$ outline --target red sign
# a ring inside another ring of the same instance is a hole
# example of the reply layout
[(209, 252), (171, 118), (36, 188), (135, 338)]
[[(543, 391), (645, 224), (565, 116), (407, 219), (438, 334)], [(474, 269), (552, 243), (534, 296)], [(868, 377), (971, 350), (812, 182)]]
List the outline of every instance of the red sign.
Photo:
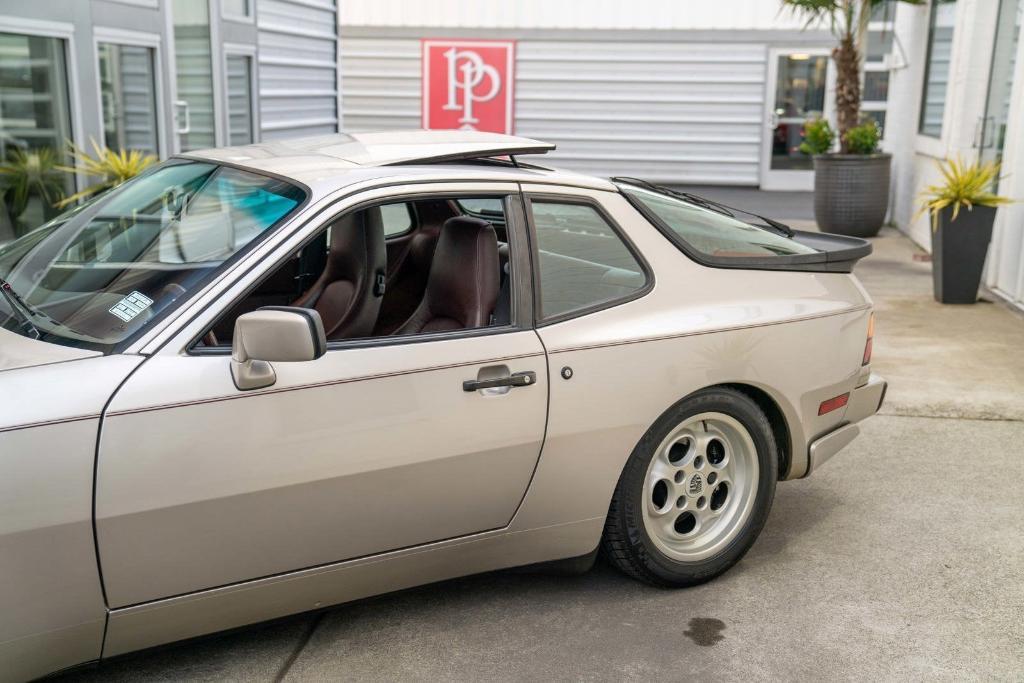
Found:
[(462, 129), (511, 134), (513, 129), (514, 61), (515, 41), (442, 40), (424, 39), (422, 43), (422, 126), (426, 129)]

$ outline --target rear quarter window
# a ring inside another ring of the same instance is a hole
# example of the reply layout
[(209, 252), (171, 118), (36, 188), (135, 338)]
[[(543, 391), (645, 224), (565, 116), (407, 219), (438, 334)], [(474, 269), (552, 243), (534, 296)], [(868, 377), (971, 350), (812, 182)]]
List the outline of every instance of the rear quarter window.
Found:
[(643, 267), (615, 230), (595, 208), (587, 203), (532, 198), (530, 204), (537, 243), (540, 277), (540, 305), (542, 318), (548, 319), (611, 304), (631, 297), (646, 286), (647, 280)]
[(677, 198), (637, 187), (621, 186), (623, 193), (642, 206), (689, 247), (695, 251), (715, 259), (781, 256), (818, 253), (814, 249), (774, 232), (748, 224), (735, 218), (687, 202)]

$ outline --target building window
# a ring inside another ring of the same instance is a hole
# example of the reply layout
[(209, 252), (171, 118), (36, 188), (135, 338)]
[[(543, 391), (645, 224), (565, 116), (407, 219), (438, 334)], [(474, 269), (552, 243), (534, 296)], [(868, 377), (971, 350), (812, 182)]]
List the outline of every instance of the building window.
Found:
[[(1010, 99), (1016, 70), (1015, 62), (1021, 33), (1021, 27), (1024, 22), (1024, 0), (1001, 0), (999, 8), (988, 86), (986, 105), (980, 137), (977, 141), (982, 161), (1001, 161), (1008, 126), (1010, 121)], [(994, 182), (994, 189), (998, 189), (999, 179)]]
[(888, 91), (889, 73), (886, 69), (876, 71), (866, 71), (864, 75), (864, 86), (862, 96), (863, 100), (868, 101), (886, 101), (888, 97)]
[[(64, 41), (56, 38), (8, 33), (0, 33), (0, 162), (14, 170), (4, 174), (7, 188), (18, 181), (17, 169), (41, 162), (51, 165), (67, 163), (66, 144), (71, 139), (71, 129)], [(31, 186), (25, 199), (8, 190), (0, 196), (0, 241), (11, 238), (39, 225), (59, 212), (53, 206), (53, 200), (72, 191), (71, 176), (52, 168), (46, 175), (45, 187)]]
[(948, 83), (956, 7), (955, 0), (933, 0), (930, 12), (928, 41), (919, 128), (921, 134), (941, 138), (943, 117)]
[(137, 150), (150, 154), (158, 154), (156, 89), (153, 49), (145, 47), (100, 43), (98, 47), (98, 62), (100, 81), (103, 134), (106, 147), (115, 150)]
[(176, 75), (177, 99), (175, 103), (179, 149), (184, 152), (216, 146), (215, 121), (216, 110), (213, 95), (213, 64), (212, 60), (209, 5), (208, 0), (173, 0), (172, 6)]
[(221, 0), (222, 13), (225, 18), (234, 19), (243, 19), (248, 20), (251, 16), (251, 0)]
[(243, 145), (255, 142), (254, 133), (252, 93), (253, 76), (252, 71), (252, 57), (245, 55), (236, 55), (230, 54), (226, 56), (227, 78), (228, 112), (228, 136), (230, 145)]
[(894, 48), (894, 22), (897, 2), (893, 0), (886, 0), (873, 6), (867, 29), (862, 96), (861, 118), (862, 122), (873, 120), (877, 123), (883, 136), (885, 132), (884, 127), (885, 114), (888, 104), (888, 86), (890, 75), (891, 55)]

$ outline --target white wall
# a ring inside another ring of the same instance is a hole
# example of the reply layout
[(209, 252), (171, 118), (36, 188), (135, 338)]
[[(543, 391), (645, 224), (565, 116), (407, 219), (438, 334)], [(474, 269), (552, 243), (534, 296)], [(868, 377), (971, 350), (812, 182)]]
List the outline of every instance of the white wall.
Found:
[(470, 0), (345, 0), (340, 3), (339, 20), (343, 26), (393, 26), (517, 29), (682, 29), (694, 30), (715, 29), (802, 29), (806, 21), (790, 12), (781, 10), (780, 0), (718, 0), (714, 2), (699, 2), (692, 0), (510, 0), (491, 1)]
[(891, 140), (894, 162), (893, 222), (921, 246), (930, 249), (931, 228), (927, 216), (921, 215), (914, 219), (921, 191), (928, 185), (938, 182), (940, 176), (935, 163), (939, 160), (960, 156), (967, 160), (976, 159), (975, 137), (979, 121), (984, 115), (998, 0), (958, 0), (956, 21), (941, 138), (919, 135), (918, 129), (927, 47), (929, 8), (900, 4), (897, 10), (895, 32), (906, 54), (907, 66), (894, 72), (891, 82), (887, 139)]
[(1018, 124), (1008, 126), (1004, 149), (1003, 164), (1004, 177), (1001, 181), (999, 189), (1000, 193), (1015, 199), (1016, 203), (1000, 208), (997, 215), (987, 271), (986, 284), (1005, 296), (1024, 305), (1024, 124), (1024, 32), (1018, 39), (1013, 86), (1010, 101), (1010, 112), (1008, 120)]

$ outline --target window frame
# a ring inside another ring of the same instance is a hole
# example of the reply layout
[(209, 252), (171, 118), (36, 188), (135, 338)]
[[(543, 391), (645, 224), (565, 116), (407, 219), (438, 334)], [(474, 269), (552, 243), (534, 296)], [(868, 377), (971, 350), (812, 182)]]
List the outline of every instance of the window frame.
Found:
[(247, 24), (255, 24), (256, 20), (256, 0), (246, 0), (248, 10), (248, 14), (236, 14), (229, 11), (223, 2), (217, 2), (220, 6), (220, 17), (222, 20)]
[(258, 51), (255, 45), (239, 43), (225, 42), (222, 46), (221, 66), (223, 86), (222, 90), (223, 104), (223, 144), (227, 146), (233, 146), (230, 141), (231, 135), (231, 126), (230, 95), (228, 86), (229, 66), (230, 57), (247, 59), (249, 64), (248, 105), (252, 140), (250, 144), (255, 144), (261, 142), (261, 125), (258, 101), (258, 89), (259, 85), (258, 70)]
[[(4, 27), (1, 32), (29, 36), (56, 39), (61, 41), (67, 83), (62, 84), (68, 103), (68, 122), (71, 141), (81, 149), (84, 144), (83, 136), (85, 130), (82, 117), (81, 97), (76, 42), (75, 24), (67, 22), (32, 19), (14, 15), (0, 14), (0, 26)], [(76, 191), (83, 189), (88, 178), (81, 172), (73, 175), (72, 185)]]
[(396, 204), (401, 203), (405, 205), (408, 213), (410, 222), (409, 227), (401, 232), (388, 235), (385, 229), (385, 242), (398, 240), (408, 236), (420, 228), (419, 219), (415, 207), (412, 202), (386, 202), (379, 206), (384, 206), (389, 204)]
[[(933, 0), (929, 4), (928, 28), (926, 37), (924, 70), (921, 83), (921, 91), (919, 99), (919, 111), (916, 134), (925, 138), (933, 140), (942, 140), (946, 129), (946, 116), (948, 112), (948, 102), (951, 91), (949, 81), (953, 65), (950, 62), (950, 73), (946, 73), (947, 83), (942, 108), (942, 115), (937, 134), (924, 131), (926, 111), (926, 104), (928, 93), (929, 78), (932, 71), (932, 62), (935, 31), (940, 2)], [(951, 48), (956, 38), (956, 25), (954, 21), (953, 33), (950, 40)], [(952, 0), (951, 4), (955, 4), (957, 0)]]
[(93, 57), (96, 75), (97, 110), (99, 118), (101, 137), (105, 135), (103, 128), (104, 115), (103, 108), (101, 75), (99, 65), (101, 43), (119, 46), (141, 47), (149, 49), (153, 80), (156, 132), (156, 155), (159, 160), (168, 154), (169, 148), (166, 123), (162, 55), (162, 42), (160, 34), (131, 31), (98, 25), (93, 32)]
[[(326, 353), (348, 349), (403, 345), (520, 332), (533, 329), (534, 305), (528, 290), (532, 282), (532, 263), (529, 252), (530, 239), (518, 192), (506, 189), (489, 190), (437, 190), (400, 192), (355, 203), (340, 211), (333, 207), (348, 197), (342, 197), (323, 208), (298, 228), (298, 232), (306, 233), (298, 246), (286, 249), (286, 244), (280, 245), (272, 264), (231, 300), (219, 299), (209, 306), (216, 306), (219, 312), (185, 343), (184, 354), (191, 356), (231, 356), (231, 345), (212, 347), (197, 346), (205, 335), (220, 318), (253, 292), (291, 258), (295, 251), (306, 247), (335, 222), (354, 212), (382, 205), (433, 199), (456, 199), (467, 196), (480, 197), (495, 197), (503, 200), (511, 265), (511, 316), (509, 324), (505, 325), (412, 334), (337, 340), (328, 340)], [(417, 220), (412, 229), (417, 229), (419, 225)]]
[[(534, 326), (540, 328), (616, 307), (644, 297), (653, 290), (655, 283), (654, 272), (640, 250), (635, 245), (626, 232), (597, 199), (586, 195), (551, 193), (531, 191), (522, 193), (523, 210), (529, 228), (530, 252), (533, 275), (532, 279)], [(631, 294), (602, 301), (586, 306), (550, 316), (543, 316), (541, 272), (539, 265), (539, 244), (532, 206), (534, 201), (541, 203), (555, 203), (587, 206), (593, 208), (625, 247), (640, 267), (645, 279), (644, 285)]]

